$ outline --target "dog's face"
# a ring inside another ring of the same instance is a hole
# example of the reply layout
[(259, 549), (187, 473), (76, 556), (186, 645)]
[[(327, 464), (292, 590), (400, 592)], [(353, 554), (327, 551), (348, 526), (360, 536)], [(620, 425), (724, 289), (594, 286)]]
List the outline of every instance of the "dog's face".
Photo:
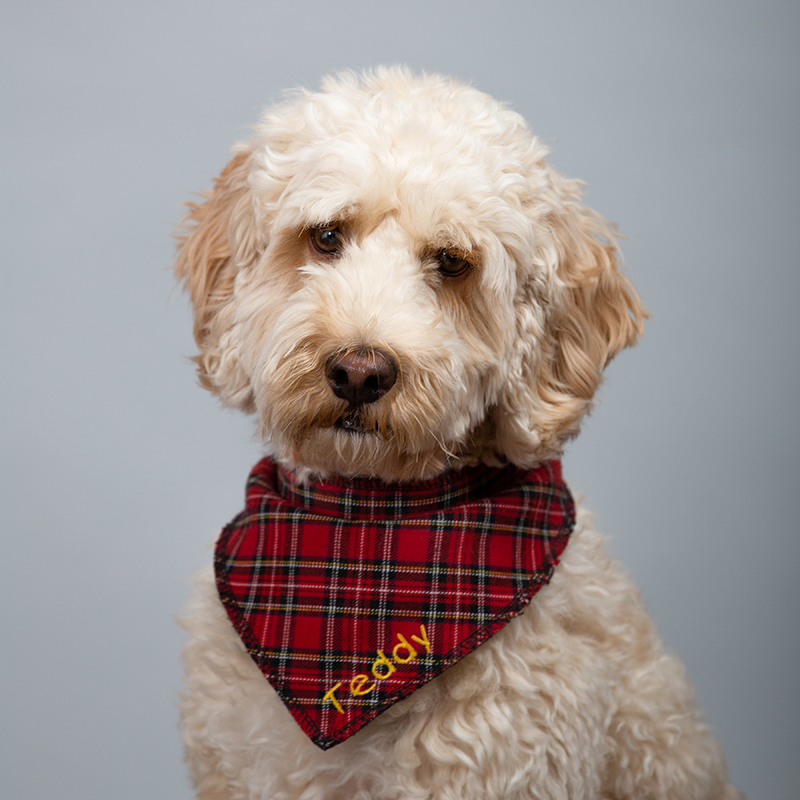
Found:
[(605, 222), (580, 202), (578, 184), (559, 177), (544, 161), (545, 149), (529, 132), (521, 118), (474, 89), (437, 76), (416, 78), (398, 69), (328, 80), (322, 93), (305, 93), (265, 114), (251, 142), (239, 148), (203, 203), (191, 206), (175, 269), (192, 291), (200, 380), (228, 405), (255, 412), (273, 457), (302, 474), (370, 475), (389, 480), (421, 479), (466, 462), (507, 460), (525, 467), (557, 454), (589, 408), (606, 362), (640, 333), (643, 308), (617, 267), (614, 235)]

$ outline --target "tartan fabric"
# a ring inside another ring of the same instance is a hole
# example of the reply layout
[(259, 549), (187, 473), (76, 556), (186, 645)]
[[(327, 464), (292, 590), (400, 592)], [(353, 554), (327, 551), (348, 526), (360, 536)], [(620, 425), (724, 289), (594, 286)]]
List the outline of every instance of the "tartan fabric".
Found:
[(306, 734), (323, 750), (343, 741), (389, 707), (468, 654), (519, 614), (552, 573), (574, 527), (574, 503), (555, 460), (526, 473), (514, 468), (471, 467), (426, 481), (389, 485), (373, 479), (335, 479), (302, 485), (292, 475), (265, 458), (251, 471), (246, 496), (246, 508), (221, 533), (215, 551), (216, 581), (223, 605), (250, 654)]

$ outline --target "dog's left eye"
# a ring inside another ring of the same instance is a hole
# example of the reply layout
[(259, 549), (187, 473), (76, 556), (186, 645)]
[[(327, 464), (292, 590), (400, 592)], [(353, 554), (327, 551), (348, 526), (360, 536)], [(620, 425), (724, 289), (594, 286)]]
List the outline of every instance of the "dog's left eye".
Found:
[(322, 254), (327, 255), (333, 255), (339, 252), (343, 244), (343, 233), (341, 229), (338, 225), (330, 225), (311, 228), (309, 232), (309, 240), (313, 248)]
[(470, 269), (471, 265), (467, 258), (460, 254), (442, 249), (436, 256), (439, 272), (448, 277), (456, 277), (462, 275)]

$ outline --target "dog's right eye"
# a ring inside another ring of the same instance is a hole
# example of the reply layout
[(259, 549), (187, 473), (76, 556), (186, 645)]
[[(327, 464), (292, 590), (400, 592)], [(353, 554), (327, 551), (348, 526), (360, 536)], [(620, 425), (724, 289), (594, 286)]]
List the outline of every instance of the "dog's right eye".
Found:
[(472, 266), (467, 257), (454, 251), (442, 250), (436, 256), (439, 272), (446, 277), (453, 278), (458, 277), (466, 273)]
[(320, 253), (324, 255), (335, 255), (341, 250), (343, 243), (343, 233), (341, 229), (338, 225), (330, 225), (311, 228), (309, 232), (309, 241), (312, 247)]

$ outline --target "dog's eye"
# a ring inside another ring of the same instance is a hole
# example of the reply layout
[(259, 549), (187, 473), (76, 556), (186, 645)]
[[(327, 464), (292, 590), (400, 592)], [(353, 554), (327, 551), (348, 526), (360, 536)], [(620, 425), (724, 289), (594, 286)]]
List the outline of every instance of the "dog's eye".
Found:
[(309, 232), (309, 240), (313, 248), (322, 254), (327, 255), (333, 255), (339, 252), (343, 244), (343, 233), (341, 229), (337, 224), (311, 228)]
[(440, 273), (447, 277), (456, 277), (465, 273), (470, 269), (471, 265), (467, 258), (460, 254), (446, 250), (442, 250), (436, 255), (436, 259)]

